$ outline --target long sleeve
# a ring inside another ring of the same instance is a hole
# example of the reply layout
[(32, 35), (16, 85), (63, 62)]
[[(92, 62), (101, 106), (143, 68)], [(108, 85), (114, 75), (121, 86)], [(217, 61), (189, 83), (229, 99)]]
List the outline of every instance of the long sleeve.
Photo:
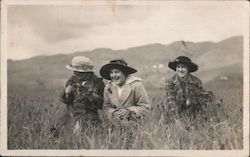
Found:
[[(65, 104), (70, 105), (72, 105), (75, 97), (74, 94), (73, 90), (72, 92), (68, 94), (68, 97), (66, 97), (65, 89), (64, 89), (61, 94), (60, 96), (60, 100)], [(65, 86), (65, 88), (69, 85), (73, 86), (74, 84), (75, 76), (72, 76), (67, 82)]]
[(127, 108), (129, 110), (135, 112), (136, 116), (139, 117), (145, 116), (150, 110), (151, 109), (151, 105), (146, 91), (141, 81), (135, 81), (137, 82), (133, 82), (136, 84), (134, 89), (135, 99), (135, 105), (132, 106)]
[(197, 99), (197, 101), (201, 104), (208, 102), (211, 102), (214, 98), (214, 96), (212, 92), (210, 91), (205, 90), (202, 85), (202, 81), (197, 78), (196, 89), (197, 90), (195, 95)]
[(72, 105), (74, 100), (74, 94), (73, 93), (69, 93), (68, 97), (66, 97), (66, 95), (65, 91), (63, 91), (60, 96), (60, 100), (65, 104), (70, 105)]
[(105, 86), (102, 80), (103, 79), (98, 78), (96, 84), (96, 89), (97, 87), (96, 93), (93, 93), (92, 98), (93, 101), (96, 105), (97, 109), (101, 110), (103, 107), (103, 100), (104, 102), (103, 98), (104, 86)]
[(176, 94), (177, 94), (173, 83), (172, 80), (168, 80), (167, 79), (165, 88), (166, 94), (167, 106), (168, 104), (167, 108), (172, 111), (176, 110), (177, 106), (176, 101)]

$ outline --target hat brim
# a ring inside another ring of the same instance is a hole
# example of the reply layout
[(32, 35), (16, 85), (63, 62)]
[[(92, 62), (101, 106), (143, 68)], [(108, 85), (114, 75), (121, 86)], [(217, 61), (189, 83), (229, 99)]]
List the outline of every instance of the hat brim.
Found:
[(184, 64), (188, 66), (188, 71), (190, 72), (194, 72), (198, 70), (198, 65), (195, 65), (197, 64), (190, 62), (192, 63), (188, 62), (170, 62), (168, 65), (168, 67), (175, 71), (176, 71), (176, 68), (177, 64)]
[(70, 70), (80, 72), (93, 72), (93, 70), (84, 70), (71, 65), (66, 65), (65, 67)]
[(121, 69), (121, 71), (125, 74), (129, 75), (130, 74), (136, 73), (137, 71), (136, 69), (126, 66), (125, 66), (118, 64), (114, 64), (110, 63), (108, 64), (107, 64), (101, 67), (100, 72), (100, 74), (104, 79), (111, 80), (110, 75), (110, 70), (115, 68), (120, 69)]

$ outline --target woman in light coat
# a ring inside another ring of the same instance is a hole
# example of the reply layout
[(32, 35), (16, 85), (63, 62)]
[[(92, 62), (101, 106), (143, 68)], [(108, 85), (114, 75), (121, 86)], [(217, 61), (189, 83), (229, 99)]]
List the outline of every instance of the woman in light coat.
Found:
[(104, 95), (104, 104), (103, 106), (109, 120), (124, 121), (137, 120), (142, 118), (146, 116), (149, 111), (151, 107), (149, 99), (145, 89), (140, 78), (135, 77), (130, 74), (137, 72), (137, 70), (128, 66), (126, 61), (122, 59), (116, 59), (105, 65), (100, 69), (100, 73), (103, 78), (109, 80), (105, 87), (103, 97)]

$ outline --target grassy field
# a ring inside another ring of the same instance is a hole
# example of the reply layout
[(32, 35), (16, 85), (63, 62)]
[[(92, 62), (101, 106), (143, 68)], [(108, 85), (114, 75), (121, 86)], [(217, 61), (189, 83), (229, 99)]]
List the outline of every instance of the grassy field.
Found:
[[(205, 113), (201, 114), (194, 120), (184, 116), (180, 119), (175, 119), (172, 117), (167, 117), (164, 113), (162, 108), (165, 104), (164, 93), (163, 89), (147, 90), (152, 102), (153, 109), (150, 113), (149, 117), (142, 127), (141, 125), (137, 130), (133, 127), (127, 127), (122, 130), (118, 129), (111, 130), (105, 122), (99, 128), (88, 128), (83, 131), (79, 137), (68, 135), (72, 139), (70, 144), (67, 143), (63, 144), (65, 148), (72, 149), (126, 149), (128, 144), (130, 132), (134, 132), (134, 140), (130, 146), (131, 149), (173, 149), (196, 150), (224, 149), (227, 150), (243, 148), (243, 135), (242, 112), (243, 108), (242, 101), (242, 89), (224, 89), (213, 91), (223, 101), (218, 101), (210, 106)], [(56, 122), (56, 120), (62, 113), (65, 107), (59, 100), (59, 95), (62, 89), (51, 90), (47, 89), (29, 89), (17, 87), (9, 87), (8, 92), (8, 149), (60, 149), (60, 141), (63, 141), (63, 137), (60, 137), (58, 141), (51, 136), (50, 129)]]

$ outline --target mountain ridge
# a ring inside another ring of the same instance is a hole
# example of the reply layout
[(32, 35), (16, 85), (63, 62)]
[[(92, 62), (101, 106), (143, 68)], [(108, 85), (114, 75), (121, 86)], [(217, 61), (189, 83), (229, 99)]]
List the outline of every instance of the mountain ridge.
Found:
[[(221, 76), (226, 75), (232, 66), (239, 66), (239, 68), (243, 68), (243, 36), (234, 36), (218, 42), (205, 41), (201, 42), (176, 41), (166, 45), (159, 43), (155, 43), (119, 50), (115, 50), (108, 48), (98, 48), (88, 51), (77, 51), (70, 54), (60, 54), (48, 56), (38, 56), (22, 60), (8, 60), (8, 84), (11, 86), (38, 86), (42, 84), (50, 88), (61, 86), (65, 83), (64, 81), (73, 73), (65, 68), (65, 65), (69, 64), (73, 56), (82, 55), (89, 57), (93, 62), (95, 66), (95, 71), (99, 76), (99, 70), (101, 66), (107, 63), (112, 59), (119, 58), (123, 58), (128, 61), (128, 65), (138, 69), (138, 73), (135, 74), (143, 78), (145, 84), (154, 86), (158, 88), (162, 87), (165, 79), (169, 78), (174, 73), (168, 67), (168, 62), (180, 55), (185, 55), (190, 57), (193, 61), (199, 65), (199, 71), (194, 74), (198, 76), (203, 80), (211, 82)], [(231, 68), (235, 74), (243, 77), (242, 71), (236, 70), (238, 68)], [(210, 76), (209, 73), (213, 72), (217, 70), (216, 74)], [(162, 78), (159, 81), (155, 82), (158, 78)], [(227, 71), (219, 70), (221, 69), (225, 69)]]

